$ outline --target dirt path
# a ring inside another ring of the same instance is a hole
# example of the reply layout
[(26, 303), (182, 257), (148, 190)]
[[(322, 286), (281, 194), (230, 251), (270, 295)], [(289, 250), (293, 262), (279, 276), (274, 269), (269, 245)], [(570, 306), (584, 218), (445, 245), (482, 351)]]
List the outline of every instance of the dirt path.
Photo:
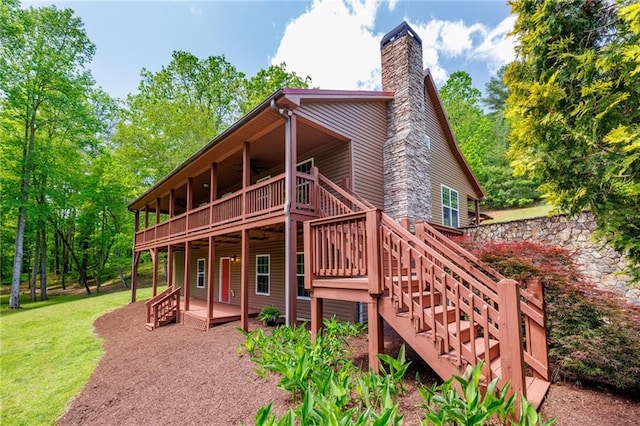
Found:
[[(182, 325), (172, 325), (149, 332), (144, 328), (144, 303), (136, 303), (116, 310), (98, 319), (95, 324), (97, 334), (104, 338), (105, 354), (88, 383), (59, 422), (60, 425), (163, 425), (167, 424), (222, 425), (252, 424), (257, 410), (272, 401), (277, 413), (284, 413), (291, 404), (288, 394), (276, 387), (277, 379), (259, 379), (248, 356), (239, 356), (236, 349), (243, 340), (234, 323), (218, 326), (207, 332), (198, 331)], [(556, 416), (559, 426), (618, 425), (637, 425), (640, 417), (640, 405), (619, 397), (565, 385), (560, 387), (554, 385), (543, 407), (545, 416)], [(424, 383), (433, 380), (433, 374), (423, 363), (415, 361), (407, 377), (408, 395), (400, 400), (401, 411), (405, 413), (405, 425), (419, 424), (420, 412), (413, 407), (420, 402), (413, 379), (418, 371)], [(354, 356), (359, 360), (366, 360), (366, 340), (360, 339), (354, 342)], [(385, 346), (393, 353), (400, 341), (391, 334)], [(254, 328), (260, 325), (253, 321), (249, 326)]]

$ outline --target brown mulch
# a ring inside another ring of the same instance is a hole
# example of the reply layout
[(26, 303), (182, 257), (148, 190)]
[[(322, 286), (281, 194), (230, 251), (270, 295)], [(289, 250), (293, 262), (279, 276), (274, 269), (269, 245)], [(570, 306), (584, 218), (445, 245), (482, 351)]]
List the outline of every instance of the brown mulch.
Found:
[[(237, 349), (244, 339), (236, 329), (238, 322), (217, 326), (205, 333), (180, 324), (174, 324), (149, 332), (144, 327), (144, 303), (135, 303), (102, 316), (95, 323), (96, 333), (104, 339), (105, 354), (83, 391), (74, 399), (66, 414), (59, 421), (60, 425), (88, 424), (93, 425), (162, 425), (166, 424), (213, 425), (253, 424), (256, 410), (272, 402), (276, 413), (283, 414), (292, 404), (289, 394), (277, 388), (277, 377), (259, 378), (246, 354), (239, 355)], [(543, 407), (544, 417), (557, 417), (556, 424), (562, 426), (613, 425), (637, 425), (640, 418), (640, 404), (619, 396), (564, 384), (552, 386)], [(407, 357), (414, 360), (407, 375), (407, 394), (400, 399), (401, 411), (407, 425), (419, 424), (421, 411), (414, 406), (421, 402), (416, 386), (416, 373), (423, 383), (432, 383), (435, 379), (432, 371), (408, 349)], [(355, 362), (366, 368), (367, 341), (361, 337), (352, 342)], [(389, 331), (385, 336), (385, 351), (392, 354), (396, 352), (401, 340)], [(259, 323), (252, 320), (250, 328), (260, 327)]]

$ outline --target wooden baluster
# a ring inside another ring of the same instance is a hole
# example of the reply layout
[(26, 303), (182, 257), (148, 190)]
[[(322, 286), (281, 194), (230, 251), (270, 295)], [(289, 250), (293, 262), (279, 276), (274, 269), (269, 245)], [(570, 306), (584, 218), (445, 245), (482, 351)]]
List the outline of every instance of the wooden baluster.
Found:
[[(520, 289), (518, 284), (515, 280), (503, 279), (498, 283), (499, 309), (500, 319), (499, 325), (500, 333), (500, 345), (501, 367), (503, 381), (511, 381), (510, 394), (516, 394), (516, 406), (519, 413), (519, 395), (526, 396), (526, 391), (524, 373), (524, 364), (523, 353), (520, 302)], [(487, 363), (489, 361), (486, 355)]]
[(541, 303), (542, 307), (541, 309), (531, 303), (530, 307), (540, 313), (543, 319), (543, 324), (539, 324), (526, 316), (528, 327), (529, 340), (528, 345), (531, 356), (541, 363), (545, 369), (542, 373), (534, 369), (534, 377), (540, 378), (549, 381), (548, 354), (548, 350), (546, 330), (546, 320), (544, 300), (544, 289), (542, 283), (537, 279), (532, 279), (527, 282), (527, 289), (535, 299)]

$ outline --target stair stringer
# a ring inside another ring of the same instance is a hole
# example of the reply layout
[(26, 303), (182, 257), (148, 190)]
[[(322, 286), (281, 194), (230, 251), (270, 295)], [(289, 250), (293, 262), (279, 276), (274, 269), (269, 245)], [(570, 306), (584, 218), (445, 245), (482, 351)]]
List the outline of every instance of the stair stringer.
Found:
[(448, 359), (441, 356), (438, 345), (433, 343), (429, 338), (420, 335), (415, 332), (415, 327), (412, 319), (408, 317), (398, 316), (393, 301), (390, 297), (380, 297), (378, 300), (378, 312), (382, 317), (423, 360), (443, 379), (447, 379), (455, 375), (463, 375), (460, 369)]

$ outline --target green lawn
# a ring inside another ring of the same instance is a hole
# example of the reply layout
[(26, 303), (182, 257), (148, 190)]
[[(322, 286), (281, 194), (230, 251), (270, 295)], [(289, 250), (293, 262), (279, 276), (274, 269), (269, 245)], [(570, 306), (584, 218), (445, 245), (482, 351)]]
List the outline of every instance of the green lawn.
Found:
[[(43, 302), (24, 302), (20, 310), (8, 310), (5, 305), (0, 312), (0, 402), (1, 412), (0, 425), (52, 425), (64, 413), (71, 398), (79, 393), (97, 365), (103, 353), (102, 342), (93, 332), (93, 322), (105, 313), (128, 303), (131, 297), (128, 290), (105, 294), (62, 296), (52, 296), (50, 300)], [(151, 288), (138, 289), (138, 300), (143, 300), (151, 295)]]
[(546, 205), (542, 205), (524, 208), (489, 211), (485, 212), (489, 215), (494, 218), (493, 220), (485, 221), (481, 223), (486, 224), (502, 222), (547, 216), (553, 208), (551, 205)]

